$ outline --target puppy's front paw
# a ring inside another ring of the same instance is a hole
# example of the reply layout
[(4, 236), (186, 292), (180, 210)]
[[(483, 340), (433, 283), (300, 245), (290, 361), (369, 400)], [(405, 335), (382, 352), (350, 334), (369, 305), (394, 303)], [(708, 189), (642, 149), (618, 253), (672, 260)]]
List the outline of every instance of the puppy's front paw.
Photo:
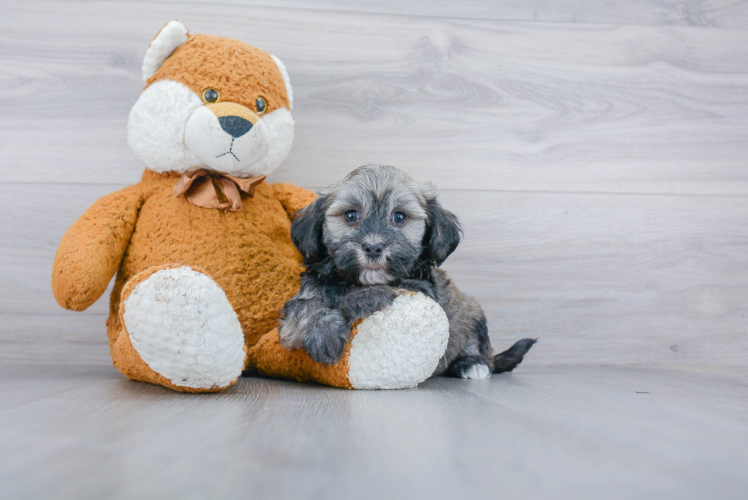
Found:
[(331, 310), (323, 314), (304, 338), (302, 344), (304, 349), (314, 361), (325, 364), (331, 365), (337, 363), (340, 359), (345, 349), (345, 346), (348, 340), (350, 331), (350, 324), (335, 310)]
[(351, 322), (367, 317), (391, 305), (397, 295), (391, 287), (378, 286), (358, 288), (347, 293), (341, 298), (339, 308), (344, 317)]

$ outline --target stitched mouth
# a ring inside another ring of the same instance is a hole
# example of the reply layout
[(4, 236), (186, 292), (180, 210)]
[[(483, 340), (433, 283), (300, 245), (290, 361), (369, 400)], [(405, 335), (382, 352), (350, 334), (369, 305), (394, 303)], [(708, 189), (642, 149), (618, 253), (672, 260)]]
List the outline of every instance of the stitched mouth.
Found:
[(219, 158), (230, 154), (238, 163), (240, 161), (239, 160), (233, 152), (233, 146), (235, 138), (232, 137), (232, 139), (230, 145), (229, 151), (226, 152), (220, 155), (216, 156), (216, 158)]

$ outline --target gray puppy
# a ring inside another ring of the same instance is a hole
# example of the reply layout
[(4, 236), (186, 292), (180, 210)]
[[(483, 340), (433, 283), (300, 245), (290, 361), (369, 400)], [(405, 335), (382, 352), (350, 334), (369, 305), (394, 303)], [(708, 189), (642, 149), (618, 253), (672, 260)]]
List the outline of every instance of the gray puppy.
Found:
[(439, 267), (460, 243), (461, 227), (455, 215), (440, 206), (433, 186), (416, 182), (404, 172), (391, 166), (367, 165), (355, 170), (343, 180), (323, 190), (315, 201), (299, 213), (292, 225), (291, 238), (302, 255), (307, 269), (302, 275), (300, 292), (281, 309), (279, 334), (283, 345), (289, 349), (302, 348), (316, 361), (328, 364), (337, 363), (343, 352), (353, 323), (389, 306), (396, 296), (407, 291), (421, 292), (433, 299), (443, 308), (449, 321), (448, 347), (434, 374), (468, 378), (488, 378), (493, 373), (512, 371), (536, 340), (523, 338), (506, 351), (494, 356), (488, 335), (485, 316), (476, 300), (460, 291)]

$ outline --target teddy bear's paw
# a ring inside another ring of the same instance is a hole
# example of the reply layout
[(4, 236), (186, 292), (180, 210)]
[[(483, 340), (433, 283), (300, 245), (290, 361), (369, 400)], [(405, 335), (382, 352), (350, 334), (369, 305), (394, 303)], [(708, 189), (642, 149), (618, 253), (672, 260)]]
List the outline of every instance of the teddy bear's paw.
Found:
[(238, 379), (244, 366), (245, 356), (243, 332), (236, 314), (222, 289), (207, 275), (185, 266), (168, 268), (157, 271), (138, 284), (125, 300), (122, 315), (131, 344), (150, 369), (168, 380), (178, 388), (207, 390), (226, 387)]
[(402, 295), (395, 298), (392, 304), (385, 309), (370, 316), (359, 324), (356, 334), (351, 341), (348, 376), (351, 386), (356, 389), (396, 389), (413, 387), (431, 376), (445, 352), (449, 335), (449, 324), (446, 314), (436, 302), (420, 293), (409, 295)]

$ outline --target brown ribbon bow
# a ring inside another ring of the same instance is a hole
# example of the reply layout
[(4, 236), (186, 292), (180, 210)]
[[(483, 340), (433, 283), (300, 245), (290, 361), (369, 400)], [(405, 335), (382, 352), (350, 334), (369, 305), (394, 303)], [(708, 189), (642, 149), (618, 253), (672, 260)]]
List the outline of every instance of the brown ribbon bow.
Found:
[(265, 179), (266, 175), (246, 179), (232, 176), (227, 174), (201, 169), (184, 173), (175, 184), (173, 193), (176, 198), (183, 194), (188, 201), (197, 206), (207, 208), (224, 209), (224, 211), (240, 211), (242, 206), (240, 190), (253, 197), (255, 193), (255, 186), (259, 184)]

